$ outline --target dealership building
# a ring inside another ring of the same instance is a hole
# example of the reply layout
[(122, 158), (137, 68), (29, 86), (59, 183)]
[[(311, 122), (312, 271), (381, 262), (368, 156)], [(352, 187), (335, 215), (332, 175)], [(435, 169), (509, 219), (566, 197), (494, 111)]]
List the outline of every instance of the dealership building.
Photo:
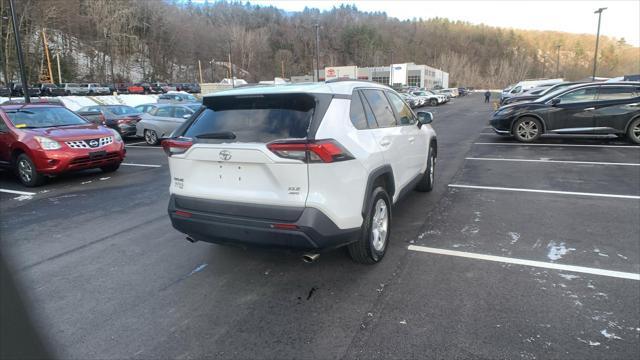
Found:
[[(436, 87), (449, 88), (449, 74), (441, 70), (425, 65), (417, 65), (413, 63), (404, 63), (402, 64), (392, 64), (391, 66), (379, 67), (365, 67), (349, 66), (327, 67), (320, 71), (318, 80), (322, 81), (343, 78), (373, 81), (387, 85), (396, 86), (412, 86), (430, 89)], [(295, 76), (291, 77), (291, 82), (304, 82), (313, 81), (313, 76), (308, 75), (306, 76)]]

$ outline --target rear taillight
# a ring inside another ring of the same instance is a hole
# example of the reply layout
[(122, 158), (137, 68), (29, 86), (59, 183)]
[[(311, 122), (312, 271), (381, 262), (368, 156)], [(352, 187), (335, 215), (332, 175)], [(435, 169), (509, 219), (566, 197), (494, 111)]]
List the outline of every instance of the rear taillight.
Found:
[(274, 142), (267, 144), (267, 148), (279, 157), (300, 160), (305, 162), (314, 163), (322, 162), (323, 163), (328, 163), (340, 161), (350, 160), (354, 158), (346, 149), (336, 141), (331, 139), (327, 140), (292, 141), (290, 142), (282, 141)]
[(168, 156), (185, 153), (193, 144), (192, 140), (189, 138), (178, 138), (174, 139), (167, 139), (162, 141), (162, 146), (165, 152)]

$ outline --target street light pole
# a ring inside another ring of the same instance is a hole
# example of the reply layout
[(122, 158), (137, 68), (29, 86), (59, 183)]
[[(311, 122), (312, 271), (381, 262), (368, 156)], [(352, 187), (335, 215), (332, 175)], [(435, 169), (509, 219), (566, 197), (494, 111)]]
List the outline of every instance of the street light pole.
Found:
[[(315, 24), (316, 36), (316, 71), (317, 81), (320, 81), (319, 76), (319, 66), (320, 68), (319, 61), (319, 24)], [(325, 79), (326, 81), (326, 77), (325, 75)]]
[(232, 84), (232, 88), (235, 88), (235, 81), (234, 76), (233, 65), (231, 56), (232, 50), (231, 45), (231, 41), (230, 39), (228, 44), (229, 46), (229, 63), (231, 79)]
[(592, 81), (595, 81), (596, 74), (597, 58), (599, 42), (599, 38), (601, 19), (602, 12), (607, 9), (605, 6), (604, 8), (600, 8), (594, 12), (594, 14), (598, 13), (598, 22), (597, 33), (595, 50), (594, 57), (594, 63), (593, 68)]
[(556, 79), (559, 75), (559, 68), (560, 60), (559, 56), (560, 50), (561, 45), (556, 45), (557, 54), (556, 65)]
[(24, 64), (22, 51), (20, 37), (19, 28), (17, 22), (17, 17), (15, 11), (15, 6), (13, 0), (9, 0), (10, 9), (12, 17), (12, 21), (18, 61), (20, 70), (22, 87), (23, 91), (24, 99), (25, 103), (30, 103), (30, 97), (28, 91), (28, 87), (27, 83), (26, 72)]

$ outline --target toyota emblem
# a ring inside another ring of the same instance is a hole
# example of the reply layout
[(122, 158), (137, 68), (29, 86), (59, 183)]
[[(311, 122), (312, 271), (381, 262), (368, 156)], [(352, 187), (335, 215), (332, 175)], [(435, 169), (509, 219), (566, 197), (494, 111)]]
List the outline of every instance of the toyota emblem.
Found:
[(219, 158), (224, 161), (230, 160), (232, 156), (230, 152), (226, 150), (221, 150), (219, 154)]
[(97, 147), (99, 144), (100, 143), (96, 140), (90, 140), (89, 142), (89, 146), (92, 147)]

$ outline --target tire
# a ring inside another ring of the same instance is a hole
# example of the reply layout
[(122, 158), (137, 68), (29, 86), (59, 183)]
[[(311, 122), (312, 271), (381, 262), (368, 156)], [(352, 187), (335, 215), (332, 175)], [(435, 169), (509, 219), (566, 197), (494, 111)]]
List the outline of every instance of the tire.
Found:
[(107, 173), (109, 173), (117, 171), (120, 165), (120, 163), (116, 163), (110, 165), (104, 166), (100, 168), (102, 172)]
[(638, 144), (640, 144), (640, 118), (637, 118), (631, 122), (628, 128), (627, 132), (627, 136), (629, 140), (633, 143)]
[(391, 201), (389, 195), (383, 187), (377, 186), (371, 194), (371, 200), (365, 213), (367, 215), (363, 223), (360, 236), (357, 242), (353, 243), (348, 246), (348, 251), (352, 259), (356, 262), (363, 264), (374, 264), (382, 260), (386, 252), (388, 245), (390, 233), (391, 219)]
[(158, 138), (157, 133), (153, 130), (145, 129), (144, 132), (144, 138), (146, 143), (150, 145), (157, 145), (158, 143)]
[(431, 146), (428, 152), (427, 167), (425, 172), (420, 180), (416, 186), (415, 190), (422, 192), (429, 192), (433, 189), (435, 182), (435, 169), (436, 159), (435, 150)]
[(431, 107), (432, 106), (437, 106), (438, 104), (438, 100), (436, 99), (430, 99), (429, 103)]
[(513, 134), (516, 139), (521, 142), (530, 143), (535, 141), (539, 139), (542, 134), (543, 130), (541, 122), (537, 119), (532, 117), (523, 117), (515, 121), (513, 128)]
[(28, 155), (23, 153), (19, 155), (16, 159), (15, 168), (16, 166), (16, 173), (18, 177), (22, 184), (28, 187), (34, 187), (42, 185), (46, 179), (44, 175), (38, 172), (35, 165)]
[(67, 90), (66, 92), (65, 90), (65, 95), (68, 96), (72, 95), (71, 94), (71, 92)]

